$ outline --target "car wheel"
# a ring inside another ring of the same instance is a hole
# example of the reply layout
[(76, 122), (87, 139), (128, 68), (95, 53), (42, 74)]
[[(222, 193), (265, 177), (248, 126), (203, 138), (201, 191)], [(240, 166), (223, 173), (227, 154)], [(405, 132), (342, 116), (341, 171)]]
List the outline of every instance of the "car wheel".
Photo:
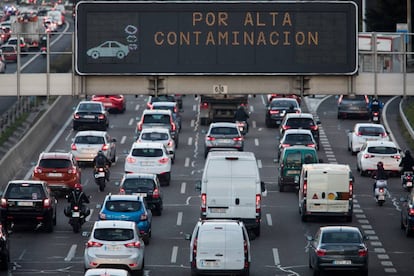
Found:
[(405, 231), (406, 237), (410, 237), (412, 232), (411, 231), (407, 220), (406, 222)]
[(143, 258), (142, 267), (141, 269), (134, 272), (134, 275), (139, 276), (143, 276), (144, 272), (144, 269), (145, 261)]
[(257, 237), (259, 237), (261, 233), (261, 228), (259, 223), (253, 230), (254, 235)]
[(117, 51), (116, 57), (119, 59), (123, 59), (125, 57), (125, 53), (121, 51), (119, 51), (118, 53)]
[(149, 244), (150, 240), (149, 236), (145, 236), (147, 237), (143, 238), (144, 244), (147, 245)]
[(196, 268), (191, 267), (191, 276), (198, 276), (198, 274), (196, 270), (194, 269)]
[(100, 56), (98, 51), (94, 51), (91, 53), (91, 57), (94, 59), (98, 59)]
[(52, 233), (54, 229), (53, 218), (50, 218), (49, 220), (45, 222), (44, 227), (45, 227), (45, 231), (49, 233)]
[(360, 170), (360, 176), (365, 176), (366, 175), (366, 171), (365, 171), (361, 169)]
[(307, 217), (304, 213), (302, 209), (300, 213), (301, 217), (301, 221), (303, 222), (307, 222)]
[(313, 276), (320, 276), (321, 274), (320, 270), (316, 269), (314, 269), (313, 274)]
[(169, 171), (166, 175), (166, 186), (169, 186), (170, 184), (171, 178), (171, 174)]

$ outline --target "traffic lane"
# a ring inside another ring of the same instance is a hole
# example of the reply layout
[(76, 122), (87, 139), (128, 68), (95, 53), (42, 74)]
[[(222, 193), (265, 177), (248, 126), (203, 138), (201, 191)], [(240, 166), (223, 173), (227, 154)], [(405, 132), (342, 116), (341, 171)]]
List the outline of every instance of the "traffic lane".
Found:
[(400, 103), (402, 99), (401, 97), (393, 97), (389, 102), (386, 109), (386, 114), (381, 115), (386, 116), (388, 129), (387, 130), (391, 132), (400, 149), (402, 150), (409, 149), (409, 145), (406, 142), (406, 140), (403, 135), (403, 131), (405, 127), (402, 122), (400, 117), (399, 108)]
[(398, 273), (405, 273), (409, 268), (408, 264), (412, 257), (409, 253), (401, 256), (392, 252), (411, 252), (410, 248), (412, 244), (407, 244), (407, 240), (401, 238), (401, 230), (396, 231), (395, 227), (399, 227), (399, 213), (398, 208), (399, 204), (396, 200), (397, 196), (392, 195), (397, 194), (401, 186), (398, 182), (399, 178), (389, 178), (389, 189), (391, 196), (383, 207), (376, 206), (372, 193), (373, 179), (366, 177), (361, 177), (356, 169), (356, 156), (352, 156), (347, 149), (347, 131), (352, 128), (355, 123), (364, 121), (366, 120), (338, 120), (332, 116), (333, 111), (331, 107), (333, 102), (329, 99), (322, 103), (318, 112), (321, 118), (323, 127), (327, 134), (329, 141), (336, 141), (331, 143), (332, 148), (338, 163), (349, 164), (353, 172), (355, 179), (354, 187), (355, 205), (354, 218), (364, 232), (370, 236), (372, 240), (369, 241), (370, 248), (370, 254), (375, 256), (369, 260), (379, 272), (384, 273), (384, 271), (394, 271), (395, 268)]

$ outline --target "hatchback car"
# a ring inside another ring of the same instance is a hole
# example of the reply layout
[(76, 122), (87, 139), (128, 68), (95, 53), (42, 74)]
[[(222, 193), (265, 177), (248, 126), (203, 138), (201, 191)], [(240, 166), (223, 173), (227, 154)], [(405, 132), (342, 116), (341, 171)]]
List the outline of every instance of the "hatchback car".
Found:
[(145, 245), (141, 238), (140, 238), (138, 229), (135, 223), (130, 221), (108, 220), (106, 221), (96, 221), (94, 225), (88, 241), (85, 246), (84, 255), (84, 262), (85, 270), (96, 268), (121, 268), (137, 274), (142, 275), (144, 268), (144, 261)]
[(191, 275), (218, 273), (224, 274), (249, 275), (251, 260), (251, 255), (249, 237), (243, 222), (235, 220), (217, 219), (205, 220), (197, 222), (191, 235), (186, 237), (190, 242), (190, 257)]
[(320, 147), (320, 143), (319, 126), (321, 123), (319, 120), (315, 119), (313, 115), (310, 113), (289, 113), (284, 117), (281, 123), (280, 128), (280, 135), (283, 136), (284, 131), (288, 129), (306, 129), (311, 131), (314, 139), (316, 141), (318, 150)]
[(104, 105), (100, 102), (92, 101), (81, 101), (76, 108), (73, 114), (73, 130), (86, 129), (91, 129), (106, 130), (109, 126), (109, 120), (108, 113), (105, 109)]
[(367, 95), (340, 95), (338, 100), (337, 109), (337, 119), (355, 117), (369, 118), (370, 116), (369, 99)]
[(368, 174), (372, 174), (372, 172), (377, 170), (377, 163), (381, 161), (383, 163), (385, 171), (390, 174), (400, 175), (400, 169), (399, 164), (401, 160), (401, 150), (397, 147), (395, 143), (391, 141), (367, 141), (361, 148), (357, 155), (357, 169), (360, 173), (362, 177), (363, 176)]
[(348, 149), (353, 155), (357, 153), (360, 149), (363, 144), (367, 141), (378, 141), (376, 140), (385, 141), (389, 141), (388, 133), (383, 125), (371, 123), (357, 123), (354, 127), (348, 134)]
[(5, 44), (0, 47), (0, 52), (2, 53), (5, 62), (17, 62), (17, 49), (15, 45), (11, 45)]
[(112, 162), (116, 162), (116, 138), (111, 137), (106, 131), (79, 131), (75, 136), (71, 145), (71, 149), (72, 153), (75, 157), (78, 162), (92, 162), (100, 149), (108, 159)]
[(163, 144), (158, 142), (151, 142), (139, 143), (135, 142), (132, 146), (127, 157), (126, 157), (124, 169), (125, 173), (151, 173), (156, 174), (161, 183), (166, 185), (170, 185), (171, 173), (171, 166), (172, 162), (167, 150)]
[(23, 52), (27, 52), (29, 47), (28, 46), (24, 38), (25, 37), (20, 37), (20, 42), (18, 46), (18, 41), (19, 41), (17, 37), (13, 37), (13, 36), (9, 38), (7, 42), (8, 45), (12, 45), (16, 46), (16, 48), (20, 47), (20, 51)]
[(316, 142), (310, 130), (304, 129), (289, 129), (285, 131), (283, 135), (279, 141), (278, 152), (278, 159), (280, 158), (280, 154), (283, 148), (284, 148), (297, 145), (301, 145), (314, 148), (318, 150), (318, 147)]
[(406, 196), (407, 197), (403, 197), (399, 200), (402, 202), (401, 211), (400, 223), (401, 229), (405, 230), (405, 233), (407, 237), (414, 233), (414, 193), (411, 193)]
[(314, 271), (313, 275), (320, 275), (322, 272), (330, 270), (340, 270), (349, 271), (353, 270), (360, 271), (362, 275), (368, 276), (368, 248), (365, 242), (366, 238), (357, 227), (345, 226), (325, 226), (319, 228), (314, 237), (308, 236), (307, 238), (309, 242), (309, 267), (313, 269)]
[(105, 197), (105, 199), (101, 209), (99, 213), (99, 220), (122, 220), (131, 221), (135, 222), (139, 230), (139, 233), (145, 243), (148, 244), (151, 236), (152, 212), (148, 210), (144, 201), (143, 197), (136, 195), (112, 195), (110, 194)]
[(126, 101), (124, 96), (122, 95), (93, 95), (91, 99), (93, 101), (102, 102), (105, 108), (106, 109), (110, 112), (124, 113), (126, 109)]
[(160, 182), (155, 174), (137, 173), (132, 173), (128, 174), (124, 174), (120, 184), (120, 194), (135, 195), (142, 196), (145, 200), (148, 206), (151, 210), (153, 214), (159, 216), (162, 214), (163, 206), (163, 194), (160, 187)]
[(288, 98), (275, 98), (268, 104), (267, 105), (265, 117), (265, 123), (267, 127), (278, 126), (280, 125), (284, 117), (287, 113), (301, 113), (301, 109), (297, 100), (296, 99)]
[(158, 102), (153, 102), (152, 105), (151, 109), (158, 110), (170, 110), (172, 113), (174, 121), (177, 127), (178, 131), (181, 131), (182, 124), (182, 120), (179, 107), (177, 102), (168, 102), (156, 101)]
[(206, 158), (210, 150), (217, 148), (225, 149), (230, 148), (235, 149), (239, 151), (243, 151), (244, 147), (244, 137), (240, 132), (238, 127), (236, 123), (222, 122), (215, 123), (211, 123), (207, 132), (205, 136), (204, 151), (204, 157)]
[(47, 182), (48, 186), (52, 191), (56, 192), (60, 192), (67, 193), (73, 190), (76, 184), (81, 184), (81, 171), (75, 158), (72, 153), (58, 152), (42, 152), (39, 156), (38, 162), (34, 168), (32, 175), (32, 180), (43, 180)]
[(168, 129), (164, 128), (145, 128), (147, 129), (143, 129), (138, 138), (136, 142), (138, 143), (147, 142), (158, 142), (163, 143), (167, 150), (171, 159), (172, 163), (174, 163), (175, 159), (176, 145), (174, 139), (172, 138), (170, 133)]

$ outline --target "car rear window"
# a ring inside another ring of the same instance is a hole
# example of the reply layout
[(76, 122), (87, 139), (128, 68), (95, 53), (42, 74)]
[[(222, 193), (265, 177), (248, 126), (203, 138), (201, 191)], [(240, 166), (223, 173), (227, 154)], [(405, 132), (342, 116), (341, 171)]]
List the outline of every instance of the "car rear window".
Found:
[(134, 191), (140, 188), (153, 189), (154, 187), (154, 183), (153, 179), (143, 178), (135, 178), (133, 179), (125, 179), (122, 185), (122, 186), (125, 190), (129, 190)]
[(384, 130), (382, 128), (378, 127), (360, 127), (359, 129), (359, 133), (360, 135), (369, 136), (378, 136), (384, 134)]
[(285, 140), (287, 142), (291, 142), (302, 143), (300, 142), (307, 143), (312, 142), (312, 137), (310, 135), (304, 134), (287, 134)]
[(101, 106), (100, 104), (88, 103), (84, 103), (79, 105), (78, 111), (84, 112), (93, 111), (101, 111)]
[(210, 134), (215, 135), (238, 135), (238, 132), (236, 128), (234, 127), (215, 127), (211, 129)]
[(298, 104), (297, 104), (296, 100), (289, 101), (285, 100), (273, 100), (270, 105), (272, 107), (291, 107), (289, 106), (297, 107)]
[(39, 167), (46, 168), (58, 168), (56, 169), (63, 168), (67, 168), (72, 166), (71, 161), (67, 159), (41, 159), (39, 162)]
[(314, 120), (313, 120), (310, 118), (289, 118), (285, 124), (293, 128), (307, 128), (311, 127), (315, 125)]
[(163, 152), (162, 149), (155, 148), (157, 149), (151, 148), (138, 148), (132, 150), (132, 156), (139, 157), (159, 157), (163, 156)]
[(75, 143), (78, 144), (104, 144), (105, 142), (104, 137), (98, 136), (79, 136), (75, 138)]
[(302, 154), (299, 152), (291, 152), (293, 153), (288, 153), (286, 157), (286, 166), (300, 166), (302, 162)]
[(143, 123), (152, 123), (169, 124), (170, 122), (170, 116), (163, 114), (146, 114), (143, 119)]
[(135, 212), (140, 210), (141, 208), (141, 202), (137, 200), (133, 201), (123, 200), (110, 200), (105, 203), (105, 208), (110, 211), (115, 212)]
[(392, 147), (380, 146), (376, 146), (374, 147), (370, 147), (368, 148), (368, 152), (374, 154), (396, 154), (398, 152), (396, 148)]
[(149, 132), (151, 133), (143, 133), (141, 137), (141, 139), (146, 140), (157, 141), (164, 140), (168, 140), (169, 138), (167, 133), (153, 132)]
[(107, 241), (123, 241), (130, 240), (134, 238), (134, 233), (132, 229), (109, 228), (103, 228), (101, 229), (95, 229), (93, 236), (95, 239)]
[(45, 197), (45, 195), (43, 189), (40, 185), (22, 184), (11, 184), (7, 190), (6, 195), (7, 199), (19, 199), (32, 200), (41, 199)]
[(359, 233), (353, 232), (334, 232), (330, 233), (324, 233), (322, 237), (322, 243), (360, 243), (361, 241), (360, 235), (357, 234)]

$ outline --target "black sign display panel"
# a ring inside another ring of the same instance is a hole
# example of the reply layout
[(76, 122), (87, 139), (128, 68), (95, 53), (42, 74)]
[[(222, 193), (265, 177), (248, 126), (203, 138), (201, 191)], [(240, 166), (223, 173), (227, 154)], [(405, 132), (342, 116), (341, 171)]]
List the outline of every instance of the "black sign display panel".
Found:
[(350, 1), (316, 2), (262, 2), (258, 1), (246, 2), (212, 2), (169, 2), (147, 2), (133, 1), (123, 2), (85, 1), (78, 4), (76, 10), (76, 72), (81, 75), (269, 75), (314, 75), (318, 74), (345, 75), (355, 74), (357, 70), (357, 7), (355, 3)]

